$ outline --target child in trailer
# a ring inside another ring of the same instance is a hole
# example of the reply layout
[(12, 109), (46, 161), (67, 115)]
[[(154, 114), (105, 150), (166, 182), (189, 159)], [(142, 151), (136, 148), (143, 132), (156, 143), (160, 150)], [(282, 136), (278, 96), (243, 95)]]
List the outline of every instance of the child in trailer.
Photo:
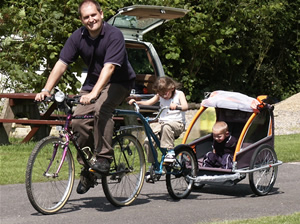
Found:
[(226, 122), (222, 121), (217, 121), (212, 128), (213, 144), (212, 146), (213, 150), (207, 153), (204, 157), (203, 163), (203, 167), (219, 167), (225, 169), (232, 169), (233, 157), (237, 141), (237, 139), (233, 136), (231, 136), (228, 130), (228, 126)]
[[(132, 98), (128, 103), (131, 104), (135, 102), (139, 105), (153, 105), (159, 101), (161, 107), (169, 106), (169, 109), (163, 111), (159, 119), (158, 123), (154, 123), (150, 124), (153, 131), (160, 139), (162, 148), (167, 148), (168, 152), (164, 159), (164, 163), (173, 163), (175, 160), (174, 146), (174, 142), (175, 138), (179, 137), (185, 128), (185, 112), (188, 108), (187, 101), (185, 95), (182, 91), (178, 90), (179, 83), (168, 77), (162, 77), (157, 79), (153, 86), (153, 90), (158, 94), (148, 100), (144, 101), (136, 101)], [(149, 163), (154, 163), (153, 155), (149, 147), (149, 143), (147, 137), (144, 144), (147, 155)], [(180, 107), (182, 110), (176, 110), (176, 107)]]

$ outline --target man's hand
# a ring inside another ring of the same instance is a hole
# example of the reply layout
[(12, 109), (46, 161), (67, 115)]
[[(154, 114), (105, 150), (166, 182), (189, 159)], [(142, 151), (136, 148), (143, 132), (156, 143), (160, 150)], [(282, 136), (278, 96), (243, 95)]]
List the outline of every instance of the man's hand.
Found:
[(94, 93), (93, 95), (93, 92), (88, 93), (90, 94), (82, 95), (80, 99), (80, 103), (85, 104), (83, 105), (91, 104), (91, 102), (92, 100), (97, 98), (97, 95), (96, 97)]
[(130, 99), (128, 103), (130, 105), (131, 105), (135, 102), (137, 101), (134, 99)]
[(46, 98), (44, 97), (50, 97), (51, 96), (50, 91), (47, 90), (43, 90), (35, 96), (35, 101), (42, 101)]

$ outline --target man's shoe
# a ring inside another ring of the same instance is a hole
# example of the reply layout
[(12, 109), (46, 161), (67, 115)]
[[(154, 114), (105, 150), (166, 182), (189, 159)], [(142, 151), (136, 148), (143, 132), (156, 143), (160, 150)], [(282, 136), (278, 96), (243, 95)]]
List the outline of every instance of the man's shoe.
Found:
[(93, 175), (95, 174), (90, 173), (87, 169), (83, 168), (80, 175), (80, 179), (79, 183), (77, 187), (77, 192), (78, 194), (82, 194), (86, 193), (89, 189), (94, 187), (97, 178)]
[(145, 181), (148, 183), (154, 183), (155, 182), (151, 176), (150, 173), (146, 173), (145, 177)]
[(104, 158), (97, 158), (97, 159), (93, 165), (92, 164), (91, 168), (99, 173), (104, 174), (108, 174), (110, 169), (110, 161), (109, 163), (108, 159)]

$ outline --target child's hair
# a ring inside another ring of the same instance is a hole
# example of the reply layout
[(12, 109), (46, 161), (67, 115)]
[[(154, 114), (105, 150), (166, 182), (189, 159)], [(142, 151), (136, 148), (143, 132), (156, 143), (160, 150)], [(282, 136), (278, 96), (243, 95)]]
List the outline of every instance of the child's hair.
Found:
[(228, 130), (228, 126), (226, 122), (222, 121), (218, 121), (213, 125), (212, 130), (213, 132), (217, 132), (220, 133), (218, 132), (226, 133)]
[(177, 82), (171, 78), (164, 76), (166, 77), (161, 77), (156, 80), (153, 86), (153, 91), (154, 91), (159, 94), (163, 94), (172, 89), (174, 89), (172, 93), (172, 97), (173, 97), (176, 89), (180, 88), (180, 83)]

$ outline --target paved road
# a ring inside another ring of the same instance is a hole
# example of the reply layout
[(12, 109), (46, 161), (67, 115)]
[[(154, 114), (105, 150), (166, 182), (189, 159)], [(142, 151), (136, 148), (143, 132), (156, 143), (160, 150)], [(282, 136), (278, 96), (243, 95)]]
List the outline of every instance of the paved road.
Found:
[(261, 197), (254, 196), (248, 183), (248, 178), (239, 183), (235, 186), (230, 187), (218, 186), (206, 186), (201, 190), (193, 191), (187, 199), (179, 201), (173, 201), (168, 194), (165, 185), (165, 181), (160, 181), (155, 184), (145, 184), (140, 195), (133, 205), (127, 207), (117, 208), (113, 207), (106, 199), (100, 186), (92, 189), (84, 195), (78, 195), (74, 190), (67, 205), (57, 214), (47, 216), (38, 214), (32, 207), (27, 198), (24, 184), (1, 186), (1, 224), (6, 224), (29, 223), (33, 224), (72, 223), (103, 223), (108, 224), (123, 223), (138, 224), (145, 223), (170, 223), (175, 224), (180, 223), (187, 223), (191, 224), (196, 223), (227, 220), (252, 218), (263, 216), (285, 215), (300, 211), (300, 163), (290, 163), (279, 166), (279, 173), (273, 190), (270, 195)]

